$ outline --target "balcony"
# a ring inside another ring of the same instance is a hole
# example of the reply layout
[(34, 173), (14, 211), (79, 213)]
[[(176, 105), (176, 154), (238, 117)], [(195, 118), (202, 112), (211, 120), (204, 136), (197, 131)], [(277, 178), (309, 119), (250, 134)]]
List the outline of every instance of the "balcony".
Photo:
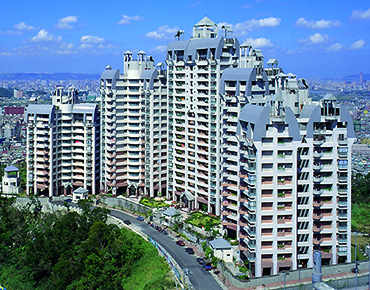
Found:
[(313, 219), (316, 220), (321, 220), (323, 218), (323, 214), (313, 214)]
[(324, 178), (321, 176), (314, 176), (313, 178), (313, 182), (318, 183), (322, 182)]
[(345, 213), (338, 213), (338, 217), (342, 219), (345, 218), (343, 219), (347, 218), (347, 215), (349, 214)]
[(338, 243), (345, 244), (347, 243), (347, 238), (338, 238), (337, 241), (338, 239)]
[(347, 145), (348, 143), (348, 142), (347, 138), (342, 138), (344, 139), (339, 139), (338, 142), (339, 145)]
[(323, 204), (323, 202), (322, 201), (318, 202), (319, 201), (314, 201), (313, 203), (313, 207), (316, 208), (318, 208), (322, 206)]
[(313, 232), (318, 233), (322, 231), (323, 229), (323, 228), (321, 225), (320, 227), (314, 226), (313, 228)]
[(278, 267), (291, 267), (292, 265), (292, 259), (290, 258), (280, 258), (280, 260), (278, 256), (278, 262), (277, 260)]
[(271, 267), (273, 266), (273, 262), (272, 258), (270, 259), (265, 258), (261, 260), (261, 267)]
[(315, 146), (319, 146), (323, 144), (324, 144), (325, 140), (326, 139), (315, 139), (314, 138), (313, 143)]
[(316, 245), (320, 245), (323, 241), (323, 239), (318, 239), (314, 238), (313, 240), (313, 244)]
[(322, 170), (323, 169), (323, 165), (321, 164), (314, 164), (313, 167), (314, 170)]
[(323, 192), (323, 190), (321, 189), (313, 189), (313, 194), (317, 196), (321, 195)]

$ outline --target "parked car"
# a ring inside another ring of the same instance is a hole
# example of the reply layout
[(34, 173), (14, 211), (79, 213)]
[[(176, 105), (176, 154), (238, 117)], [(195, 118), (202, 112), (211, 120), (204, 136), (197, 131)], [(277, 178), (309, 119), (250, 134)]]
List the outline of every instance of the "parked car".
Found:
[(180, 240), (176, 241), (176, 244), (180, 246), (185, 246), (185, 245), (184, 241)]
[(208, 271), (212, 270), (212, 265), (208, 264), (207, 265), (206, 264), (204, 268), (207, 272)]
[(200, 264), (202, 265), (204, 263), (204, 259), (199, 257), (195, 259), (197, 260), (196, 261)]
[(131, 221), (129, 220), (125, 220), (123, 221), (126, 225), (130, 225), (131, 223)]
[(72, 202), (72, 199), (68, 198), (69, 199), (65, 199), (64, 202), (68, 202), (68, 203)]
[(144, 221), (144, 217), (142, 216), (138, 216), (137, 219), (139, 221)]
[(185, 251), (189, 254), (194, 254), (194, 250), (191, 248), (186, 248)]

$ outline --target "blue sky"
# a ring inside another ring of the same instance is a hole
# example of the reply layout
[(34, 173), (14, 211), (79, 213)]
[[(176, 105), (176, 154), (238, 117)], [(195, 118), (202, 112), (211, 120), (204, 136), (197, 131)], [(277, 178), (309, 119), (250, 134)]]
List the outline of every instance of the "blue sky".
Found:
[(185, 40), (190, 38), (194, 24), (206, 16), (219, 25), (228, 24), (233, 28), (234, 35), (242, 43), (246, 40), (256, 48), (261, 48), (266, 63), (269, 58), (277, 58), (280, 65), (286, 73), (291, 72), (306, 78), (337, 77), (361, 73), (370, 73), (370, 0), (349, 1), (337, 0), (284, 1), (278, 0), (228, 1), (224, 0), (202, 1), (127, 1), (123, 0), (99, 1), (44, 0), (24, 1), (1, 1), (0, 6), (0, 72), (60, 72), (101, 73), (107, 65), (123, 70), (123, 51), (130, 50), (136, 52), (143, 50), (157, 62), (164, 61), (166, 48), (169, 42), (175, 41), (174, 35), (179, 30), (185, 30)]

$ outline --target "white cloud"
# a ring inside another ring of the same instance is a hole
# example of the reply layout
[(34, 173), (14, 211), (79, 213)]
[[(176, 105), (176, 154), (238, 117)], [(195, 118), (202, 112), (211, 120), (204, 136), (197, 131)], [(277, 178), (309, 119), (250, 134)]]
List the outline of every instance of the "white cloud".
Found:
[(263, 27), (275, 27), (279, 25), (282, 19), (278, 18), (268, 17), (270, 18), (266, 18), (258, 20), (258, 26)]
[(329, 51), (340, 51), (343, 47), (344, 46), (339, 43), (335, 43), (331, 45), (326, 49)]
[(61, 55), (66, 55), (75, 54), (78, 52), (74, 50), (58, 50), (56, 51), (55, 52), (55, 53)]
[(161, 45), (159, 46), (158, 46), (152, 49), (151, 52), (165, 52), (167, 49), (167, 45)]
[(70, 50), (74, 48), (74, 44), (70, 43), (62, 43), (60, 46), (61, 49)]
[(315, 45), (317, 44), (321, 44), (327, 42), (329, 38), (328, 35), (324, 34), (316, 33), (315, 34), (308, 37), (309, 38), (299, 40), (299, 42)]
[(18, 35), (22, 34), (22, 32), (18, 30), (19, 31), (0, 31), (0, 35)]
[(352, 12), (351, 17), (352, 19), (365, 20), (369, 20), (370, 18), (370, 7), (369, 9), (365, 11), (355, 10)]
[(174, 39), (175, 35), (179, 29), (179, 27), (178, 26), (172, 27), (172, 28), (167, 25), (164, 25), (159, 27), (158, 26), (157, 30), (149, 32), (145, 34), (145, 37), (152, 38), (156, 40), (167, 40)]
[(273, 42), (272, 44), (271, 40), (264, 38), (259, 38), (255, 39), (251, 38), (247, 38), (245, 41), (245, 42), (253, 47), (258, 48), (267, 47), (271, 47), (273, 46)]
[(80, 47), (82, 49), (91, 49), (93, 46), (90, 44), (82, 43)]
[(97, 36), (87, 35), (81, 37), (80, 42), (81, 42), (80, 49), (84, 50), (88, 49), (97, 54), (101, 54), (103, 50), (112, 49), (113, 49), (117, 48), (113, 45), (109, 43), (103, 38)]
[(25, 22), (21, 22), (17, 24), (14, 27), (15, 29), (20, 30), (31, 30), (35, 29), (35, 27), (27, 25)]
[(299, 27), (303, 27), (313, 29), (326, 29), (331, 27), (340, 26), (341, 24), (341, 22), (337, 20), (327, 20), (321, 19), (323, 20), (313, 21), (314, 20), (309, 21), (302, 17), (303, 18), (299, 18), (296, 22), (295, 25)]
[(89, 35), (85, 35), (87, 36), (82, 36), (80, 40), (82, 42), (80, 43), (87, 44), (95, 44), (104, 43), (106, 39), (95, 36)]
[(71, 29), (75, 27), (71, 24), (73, 24), (77, 22), (77, 17), (75, 16), (68, 16), (61, 19), (59, 19), (57, 25), (56, 23), (56, 28), (61, 29)]
[[(45, 29), (43, 29), (39, 31), (37, 35), (31, 38), (31, 41), (34, 42), (38, 42), (51, 41), (55, 40), (55, 37), (47, 32)], [(61, 38), (57, 38), (60, 40), (61, 40)]]
[(350, 49), (353, 50), (359, 50), (363, 48), (365, 44), (365, 41), (361, 39), (351, 44)]
[(143, 19), (144, 18), (138, 15), (132, 16), (126, 15), (122, 15), (122, 16), (121, 20), (116, 23), (122, 25), (127, 25), (132, 23), (132, 21), (138, 21)]
[(107, 43), (109, 44), (99, 44), (98, 47), (100, 49), (110, 49), (117, 48), (111, 44)]
[(12, 52), (4, 51), (2, 52), (0, 52), (0, 56), (13, 56), (14, 54)]
[(239, 36), (242, 36), (253, 30), (253, 29), (265, 27), (274, 27), (279, 26), (281, 22), (281, 18), (268, 17), (270, 18), (265, 18), (257, 20), (255, 19), (248, 20), (244, 22), (238, 23), (234, 24), (236, 25), (225, 23), (219, 23), (218, 26), (220, 30), (222, 26), (230, 26), (235, 34)]

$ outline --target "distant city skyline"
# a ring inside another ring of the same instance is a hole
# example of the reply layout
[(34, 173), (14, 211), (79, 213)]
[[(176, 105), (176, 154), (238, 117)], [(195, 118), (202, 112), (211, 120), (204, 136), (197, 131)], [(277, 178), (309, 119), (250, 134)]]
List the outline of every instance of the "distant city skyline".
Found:
[(370, 3), (366, 1), (309, 1), (305, 2), (270, 0), (242, 1), (237, 0), (226, 6), (224, 1), (191, 1), (175, 2), (145, 1), (137, 2), (111, 1), (104, 4), (100, 1), (78, 2), (69, 0), (49, 2), (43, 0), (35, 2), (7, 2), (1, 4), (2, 14), (0, 25), (0, 72), (46, 72), (101, 73), (107, 65), (123, 70), (123, 53), (128, 49), (135, 54), (142, 49), (157, 62), (164, 62), (167, 47), (170, 42), (176, 40), (174, 36), (179, 29), (184, 31), (183, 39), (190, 39), (193, 25), (206, 15), (219, 26), (228, 25), (233, 29), (233, 34), (242, 44), (245, 40), (256, 48), (261, 48), (266, 62), (270, 58), (276, 58), (286, 73), (291, 72), (301, 78), (328, 77), (338, 77), (362, 73), (369, 74), (368, 64), (370, 60), (370, 37), (368, 31), (370, 27)]

